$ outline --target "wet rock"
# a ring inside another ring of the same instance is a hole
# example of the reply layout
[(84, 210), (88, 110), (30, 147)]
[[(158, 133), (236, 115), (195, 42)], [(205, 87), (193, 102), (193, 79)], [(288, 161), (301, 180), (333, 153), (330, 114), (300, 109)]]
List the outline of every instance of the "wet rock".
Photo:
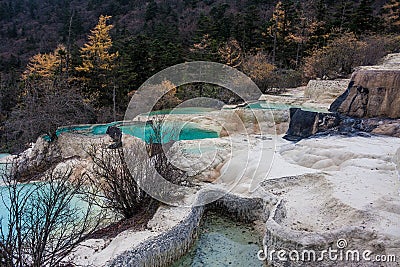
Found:
[(121, 129), (115, 126), (109, 126), (106, 131), (106, 135), (107, 133), (112, 139), (114, 143), (108, 146), (108, 148), (113, 149), (119, 148), (122, 147), (122, 140), (121, 142), (122, 137), (122, 133)]
[(400, 118), (400, 70), (388, 69), (361, 69), (353, 73), (350, 83), (346, 91), (332, 103), (329, 110), (333, 112), (338, 112), (344, 115), (360, 118), (385, 117), (388, 118)]
[(290, 119), (289, 128), (284, 138), (291, 141), (297, 141), (303, 138), (306, 138), (316, 133), (317, 131), (316, 127), (317, 123), (317, 118), (318, 114), (317, 112), (305, 111), (298, 108), (290, 108)]
[(321, 113), (303, 110), (299, 108), (290, 108), (290, 119), (289, 128), (286, 134), (283, 138), (290, 141), (297, 141), (301, 139), (309, 137), (319, 132), (327, 131), (328, 130), (339, 125), (340, 119), (338, 114), (332, 113)]
[(283, 138), (290, 141), (298, 141), (304, 138), (307, 138), (314, 135), (318, 136), (332, 134), (337, 134), (349, 136), (360, 136), (369, 137), (373, 134), (386, 135), (396, 137), (400, 137), (400, 119), (380, 118), (361, 118), (345, 116), (338, 113), (322, 113), (306, 111), (296, 108), (290, 109), (290, 121), (289, 128), (286, 134)]
[(389, 119), (371, 118), (365, 118), (365, 119), (346, 117), (342, 116), (340, 120), (339, 126), (336, 131), (336, 129), (331, 129), (331, 133), (335, 132), (346, 135), (358, 135), (371, 136), (365, 133), (385, 135), (396, 137), (400, 137), (400, 120)]

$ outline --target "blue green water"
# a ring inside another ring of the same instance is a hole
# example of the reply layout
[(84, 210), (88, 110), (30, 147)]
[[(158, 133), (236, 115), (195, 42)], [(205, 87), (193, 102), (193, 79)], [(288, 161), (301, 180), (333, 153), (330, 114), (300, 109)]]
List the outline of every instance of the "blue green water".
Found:
[[(18, 202), (23, 204), (23, 199), (27, 197), (28, 202), (25, 202), (25, 209), (29, 209), (38, 205), (42, 198), (46, 199), (50, 196), (55, 194), (54, 191), (60, 185), (56, 184), (51, 185), (46, 182), (36, 182), (32, 183), (22, 183), (17, 185), (18, 197)], [(89, 205), (82, 197), (76, 194), (70, 200), (66, 201), (59, 198), (55, 204), (56, 205), (61, 205), (65, 206), (64, 211), (66, 212), (69, 210), (74, 212), (66, 219), (70, 220), (71, 224), (83, 219), (88, 210)], [(10, 214), (8, 209), (11, 205), (10, 194), (10, 189), (6, 186), (0, 186), (0, 209), (1, 229), (6, 237), (8, 233), (7, 221), (9, 223), (11, 214)], [(93, 218), (102, 211), (98, 206), (92, 206), (89, 217)], [(43, 211), (35, 210), (37, 216), (42, 217)], [(29, 225), (29, 220), (25, 222)], [(65, 187), (61, 187), (62, 190)], [(30, 218), (24, 218), (28, 220)]]
[[(2, 232), (6, 237), (8, 234), (8, 229), (7, 224), (10, 220), (11, 215), (8, 209), (11, 205), (10, 194), (10, 188), (4, 184), (2, 176), (9, 172), (6, 168), (11, 166), (4, 163), (0, 163), (0, 223)], [(28, 196), (28, 203), (34, 203), (39, 195), (47, 195), (51, 194), (50, 191), (51, 187), (54, 191), (58, 185), (56, 184), (52, 186), (46, 182), (34, 182), (32, 183), (21, 183), (17, 185), (16, 189), (18, 192), (19, 197), (18, 197), (20, 205), (23, 201), (23, 197), (24, 198)], [(82, 219), (88, 208), (88, 203), (82, 199), (79, 195), (75, 195), (68, 203), (64, 202), (68, 208), (74, 211), (74, 215), (69, 218), (71, 221), (71, 225), (78, 220)], [(91, 216), (94, 216), (100, 212), (100, 208), (96, 207), (92, 207), (92, 211)], [(0, 159), (8, 156), (11, 154), (0, 153)], [(38, 217), (40, 214), (38, 210)], [(25, 207), (29, 208), (29, 205)]]
[[(121, 121), (117, 121), (105, 124), (97, 124), (77, 125), (61, 127), (57, 129), (56, 134), (58, 136), (63, 133), (68, 132), (90, 135), (102, 135), (106, 134), (107, 128), (110, 126), (116, 126), (120, 128), (124, 134), (132, 135), (148, 142), (149, 142), (150, 138), (154, 133), (150, 125), (146, 125), (145, 123), (134, 123), (131, 125), (126, 125)], [(179, 123), (167, 123), (164, 123), (163, 143), (173, 140), (192, 140), (210, 138), (216, 138), (220, 136), (217, 132), (204, 129), (194, 123), (179, 124)], [(216, 110), (215, 108), (193, 107), (181, 107), (179, 108), (162, 110), (150, 112), (148, 115), (185, 114), (201, 114)], [(44, 140), (50, 141), (50, 136), (44, 136)], [(171, 134), (172, 127), (179, 130)]]
[[(65, 132), (70, 132), (88, 135), (102, 135), (106, 134), (107, 128), (110, 126), (116, 126), (120, 128), (124, 134), (131, 135), (140, 138), (148, 143), (154, 135), (153, 127), (143, 122), (138, 122), (126, 125), (122, 122), (113, 122), (107, 124), (85, 125), (62, 127), (57, 130), (56, 134), (58, 135)], [(216, 138), (220, 136), (217, 132), (201, 128), (200, 126), (194, 123), (177, 123), (167, 122), (163, 124), (162, 130), (163, 142), (168, 142), (172, 140), (192, 140), (210, 138)]]
[(10, 155), (11, 154), (4, 153), (0, 153), (0, 159), (6, 157)]
[(270, 103), (263, 101), (259, 101), (257, 102), (251, 103), (246, 106), (246, 108), (251, 109), (259, 109), (276, 110), (286, 110), (295, 106), (284, 104), (280, 104)]
[(262, 238), (250, 224), (244, 224), (233, 221), (229, 218), (217, 215), (216, 213), (208, 213), (200, 229), (200, 234), (198, 239), (189, 252), (183, 257), (170, 266), (173, 267), (209, 267), (242, 266), (261, 267), (266, 265), (257, 258), (257, 253), (261, 248)]

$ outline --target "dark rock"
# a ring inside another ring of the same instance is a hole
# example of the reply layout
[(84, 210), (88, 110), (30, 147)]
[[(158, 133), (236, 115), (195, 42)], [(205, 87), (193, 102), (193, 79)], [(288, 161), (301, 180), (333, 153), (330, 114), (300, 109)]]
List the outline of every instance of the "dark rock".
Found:
[(116, 149), (122, 147), (122, 141), (118, 141), (120, 142), (116, 142), (108, 146), (109, 149)]
[(122, 147), (122, 133), (121, 129), (115, 126), (109, 126), (107, 129), (106, 134), (108, 134), (112, 139), (114, 143), (108, 146), (109, 149), (116, 149)]
[(288, 130), (284, 138), (291, 141), (297, 141), (303, 138), (306, 138), (316, 133), (316, 127), (318, 120), (318, 112), (305, 111), (298, 108), (290, 108), (290, 121)]
[(358, 131), (357, 136), (369, 138), (371, 137), (371, 134), (369, 134), (365, 132), (359, 132)]
[(371, 134), (376, 134), (400, 137), (400, 119), (364, 118), (356, 118), (350, 117), (336, 113), (321, 113), (305, 111), (297, 108), (290, 110), (290, 121), (289, 128), (286, 135), (283, 138), (290, 141), (297, 141), (312, 136), (321, 136), (338, 134), (348, 136), (354, 136), (371, 137)]
[(120, 142), (122, 137), (122, 133), (121, 129), (115, 126), (109, 126), (106, 131), (106, 135), (107, 134), (112, 138), (114, 142)]
[(335, 113), (318, 113), (318, 123), (316, 128), (317, 132), (321, 132), (326, 131), (333, 128), (338, 126), (339, 125), (341, 120), (339, 114)]
[(336, 112), (337, 112), (338, 109), (348, 96), (349, 94), (350, 88), (352, 88), (354, 84), (354, 81), (350, 81), (350, 82), (347, 89), (344, 93), (334, 100), (334, 101), (330, 106), (329, 111)]
[(338, 114), (334, 113), (321, 113), (303, 110), (299, 108), (290, 108), (290, 119), (289, 128), (286, 134), (283, 138), (290, 141), (298, 141), (304, 138), (309, 137), (319, 132), (327, 131), (328, 130), (339, 125), (340, 119)]

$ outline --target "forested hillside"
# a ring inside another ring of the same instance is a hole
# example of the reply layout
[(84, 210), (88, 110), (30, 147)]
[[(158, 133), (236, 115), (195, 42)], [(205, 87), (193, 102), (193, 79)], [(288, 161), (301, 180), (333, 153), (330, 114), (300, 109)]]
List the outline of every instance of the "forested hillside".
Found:
[[(75, 123), (90, 123), (120, 119), (133, 92), (148, 78), (164, 68), (182, 62), (196, 60), (209, 60), (228, 64), (246, 73), (257, 83), (262, 91), (272, 94), (278, 88), (298, 86), (313, 78), (334, 78), (348, 76), (355, 66), (375, 63), (384, 54), (400, 50), (400, 3), (396, 0), (338, 0), (307, 0), (303, 1), (287, 0), (280, 1), (256, 0), (225, 1), (221, 0), (166, 0), (162, 1), (126, 0), (0, 0), (0, 123), (1, 147), (13, 151), (35, 140), (39, 134), (52, 132), (61, 125)], [(94, 42), (90, 45), (90, 37), (95, 35), (95, 26), (100, 25), (101, 15), (111, 17), (103, 17), (103, 33), (98, 32), (100, 39), (93, 39), (107, 44), (104, 62), (95, 66), (90, 62), (97, 62)], [(192, 93), (216, 95), (216, 89), (204, 90), (203, 85), (194, 85), (179, 89), (168, 99), (178, 102)], [(74, 104), (65, 106), (65, 99)]]

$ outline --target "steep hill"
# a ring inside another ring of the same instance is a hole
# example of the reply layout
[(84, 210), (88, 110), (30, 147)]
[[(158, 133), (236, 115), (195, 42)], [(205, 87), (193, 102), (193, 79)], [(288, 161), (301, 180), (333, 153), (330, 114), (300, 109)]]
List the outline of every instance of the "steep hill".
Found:
[[(248, 51), (263, 44), (265, 48), (271, 50), (271, 38), (266, 34), (274, 8), (278, 1), (274, 0), (241, 0), (237, 1), (219, 0), (163, 0), (152, 1), (140, 0), (21, 0), (0, 0), (0, 71), (8, 71), (13, 68), (19, 68), (24, 67), (29, 57), (36, 53), (52, 51), (59, 43), (70, 44), (72, 48), (83, 44), (86, 35), (96, 23), (99, 15), (104, 14), (113, 16), (112, 22), (115, 26), (114, 33), (115, 38), (122, 39), (139, 34), (146, 34), (153, 37), (161, 37), (188, 47), (205, 33), (222, 40), (232, 37), (238, 39), (243, 48)], [(354, 28), (357, 22), (364, 19), (374, 23), (363, 24), (363, 31), (376, 30), (379, 25), (379, 17), (386, 0), (372, 1), (364, 0), (356, 1), (309, 0), (301, 1), (286, 0), (282, 2), (288, 19), (295, 19), (300, 15), (303, 19), (324, 25), (317, 34), (324, 34), (334, 27), (341, 27), (342, 31)], [(293, 23), (288, 20), (285, 31), (289, 31)]]

